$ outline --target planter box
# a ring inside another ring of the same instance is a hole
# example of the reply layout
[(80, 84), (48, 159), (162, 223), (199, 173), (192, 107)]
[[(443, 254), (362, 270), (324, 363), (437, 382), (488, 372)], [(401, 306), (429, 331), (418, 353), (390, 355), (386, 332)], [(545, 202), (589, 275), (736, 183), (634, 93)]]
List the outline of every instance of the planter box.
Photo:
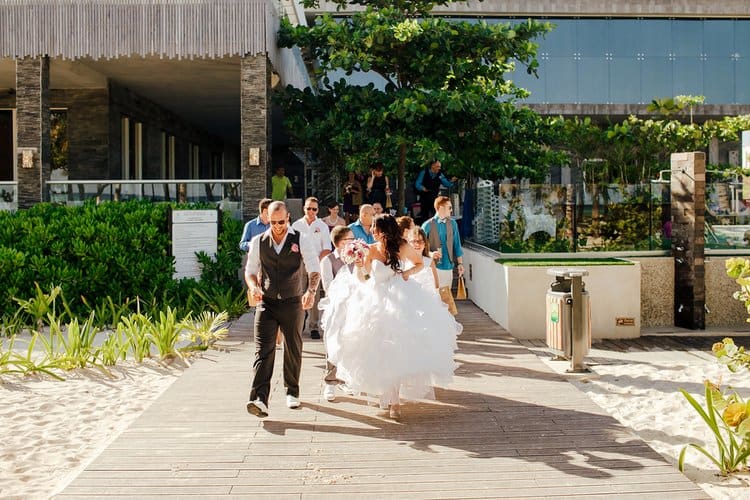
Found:
[[(545, 339), (545, 297), (550, 284), (555, 278), (547, 274), (548, 267), (507, 266), (496, 262), (497, 254), (466, 248), (464, 257), (469, 298), (516, 338), (531, 339)], [(585, 287), (589, 294), (591, 303), (592, 338), (634, 338), (640, 336), (641, 314), (641, 268), (637, 262), (632, 265), (616, 265), (574, 266), (586, 269), (590, 274), (584, 278)]]

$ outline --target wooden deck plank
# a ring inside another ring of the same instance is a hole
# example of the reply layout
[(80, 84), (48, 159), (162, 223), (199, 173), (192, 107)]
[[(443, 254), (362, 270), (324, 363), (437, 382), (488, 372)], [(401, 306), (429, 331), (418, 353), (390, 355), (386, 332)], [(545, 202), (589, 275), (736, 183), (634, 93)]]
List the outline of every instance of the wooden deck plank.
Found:
[[(209, 353), (210, 359), (199, 360), (187, 371), (65, 489), (59, 498), (202, 498), (240, 496), (258, 498), (456, 498), (584, 498), (637, 496), (641, 499), (660, 497), (706, 498), (704, 492), (558, 374), (552, 372), (526, 345), (521, 345), (470, 303), (461, 303), (459, 319), (465, 326), (458, 343), (456, 381), (450, 388), (436, 388), (437, 400), (404, 404), (401, 422), (393, 422), (372, 403), (372, 398), (339, 396), (333, 404), (322, 400), (323, 343), (305, 339), (301, 387), (302, 409), (290, 410), (285, 407), (280, 362), (276, 366), (270, 405), (271, 417), (261, 420), (248, 415), (244, 409), (250, 377), (252, 342), (239, 343), (231, 352)], [(233, 340), (242, 339), (250, 329), (241, 321), (232, 327)]]

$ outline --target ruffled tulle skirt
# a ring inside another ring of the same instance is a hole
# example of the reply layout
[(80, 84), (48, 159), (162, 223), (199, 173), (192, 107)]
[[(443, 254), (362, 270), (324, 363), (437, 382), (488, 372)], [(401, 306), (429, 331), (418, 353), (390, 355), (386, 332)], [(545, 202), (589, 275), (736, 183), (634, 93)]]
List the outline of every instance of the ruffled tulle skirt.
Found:
[(336, 365), (338, 378), (343, 379), (354, 391), (386, 397), (380, 404), (397, 403), (395, 388), (404, 399), (433, 399), (433, 386), (445, 386), (451, 382), (455, 368), (454, 353), (457, 348), (456, 339), (463, 328), (449, 312), (436, 293), (426, 290), (414, 280), (404, 281), (400, 274), (383, 281), (369, 280), (362, 283), (353, 275), (347, 273), (338, 275), (331, 285), (325, 299), (321, 301), (322, 316), (321, 323), (324, 330), (329, 361)]

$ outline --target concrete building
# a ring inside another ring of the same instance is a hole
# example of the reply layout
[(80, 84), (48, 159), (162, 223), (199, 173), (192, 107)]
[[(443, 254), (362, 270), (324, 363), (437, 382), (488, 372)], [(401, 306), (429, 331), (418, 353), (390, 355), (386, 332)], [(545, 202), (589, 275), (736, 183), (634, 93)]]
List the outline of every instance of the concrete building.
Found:
[(272, 151), (271, 89), (279, 83), (304, 87), (310, 82), (298, 52), (277, 48), (275, 38), (280, 15), (288, 15), (293, 22), (304, 22), (301, 9), (294, 0), (103, 0), (95, 2), (80, 0), (28, 0), (0, 2), (0, 205), (23, 208), (44, 200), (77, 201), (93, 194), (105, 198), (151, 195), (155, 199), (195, 198), (232, 203), (245, 219), (255, 215), (257, 200), (265, 196)]

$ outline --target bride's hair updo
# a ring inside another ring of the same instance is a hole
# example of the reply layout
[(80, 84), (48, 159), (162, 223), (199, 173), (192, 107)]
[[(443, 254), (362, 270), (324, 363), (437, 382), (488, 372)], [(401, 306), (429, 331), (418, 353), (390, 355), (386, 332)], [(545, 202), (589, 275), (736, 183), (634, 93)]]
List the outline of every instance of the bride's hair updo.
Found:
[(387, 214), (377, 216), (374, 220), (374, 224), (377, 230), (382, 234), (383, 238), (384, 250), (386, 259), (385, 264), (389, 266), (396, 272), (401, 272), (401, 267), (399, 261), (399, 251), (404, 242), (402, 235), (403, 231), (398, 225), (394, 217)]

